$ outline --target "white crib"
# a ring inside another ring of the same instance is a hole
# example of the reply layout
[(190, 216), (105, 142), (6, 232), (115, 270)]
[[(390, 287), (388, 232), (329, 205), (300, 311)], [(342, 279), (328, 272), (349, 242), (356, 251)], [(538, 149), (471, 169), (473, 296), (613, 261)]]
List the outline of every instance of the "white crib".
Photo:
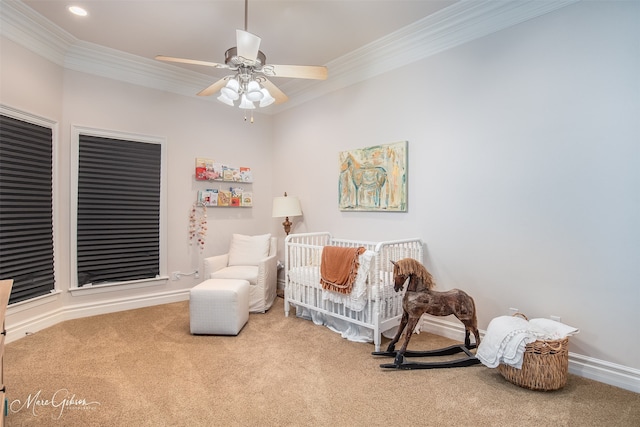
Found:
[[(393, 266), (391, 262), (405, 258), (412, 258), (423, 262), (423, 243), (419, 238), (381, 242), (372, 242), (335, 239), (327, 232), (316, 233), (292, 234), (285, 239), (285, 316), (289, 315), (291, 305), (295, 306), (297, 315), (313, 320), (317, 324), (323, 324), (336, 331), (341, 333), (343, 337), (357, 341), (374, 342), (375, 351), (380, 351), (381, 337), (382, 333), (399, 325), (403, 313), (402, 306), (403, 292), (396, 293), (393, 288)], [(323, 290), (320, 284), (320, 266), (322, 251), (325, 246), (354, 247), (363, 247), (367, 250), (360, 258), (358, 277), (350, 295), (345, 295)]]

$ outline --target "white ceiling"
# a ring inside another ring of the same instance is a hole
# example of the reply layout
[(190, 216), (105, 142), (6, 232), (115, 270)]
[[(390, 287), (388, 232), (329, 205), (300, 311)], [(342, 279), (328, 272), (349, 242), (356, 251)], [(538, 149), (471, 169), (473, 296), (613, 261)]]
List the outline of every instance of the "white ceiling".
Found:
[[(290, 97), (287, 103), (265, 109), (269, 115), (326, 93), (408, 64), (445, 50), (563, 7), (578, 0), (306, 0), (279, 1), (273, 0), (249, 0), (247, 30), (263, 38), (260, 48), (266, 55), (267, 64), (290, 65), (327, 65), (330, 77), (325, 81), (273, 78), (273, 82)], [(245, 0), (0, 0), (0, 34), (68, 68), (191, 96), (226, 75), (225, 71), (201, 66), (169, 64), (153, 60), (157, 54), (224, 63), (224, 52), (235, 45), (235, 29), (245, 29)], [(66, 11), (70, 4), (83, 6), (90, 13), (85, 17), (77, 17)]]

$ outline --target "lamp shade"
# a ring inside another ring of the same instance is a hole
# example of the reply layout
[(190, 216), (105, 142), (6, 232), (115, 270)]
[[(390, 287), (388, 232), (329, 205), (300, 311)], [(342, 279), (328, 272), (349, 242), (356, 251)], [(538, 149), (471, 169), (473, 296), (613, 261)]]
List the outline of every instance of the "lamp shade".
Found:
[(246, 95), (248, 100), (253, 102), (260, 101), (264, 96), (263, 92), (261, 92), (261, 89), (259, 83), (255, 81), (250, 81), (247, 87), (247, 91)]
[(242, 94), (241, 98), (241, 102), (239, 106), (239, 108), (244, 109), (255, 109), (255, 105), (250, 101), (247, 98), (245, 94)]
[(234, 104), (233, 100), (230, 99), (223, 94), (225, 93), (221, 93), (221, 95), (216, 99), (230, 106), (234, 106)]
[(265, 107), (272, 104), (275, 100), (266, 88), (262, 88), (261, 91), (264, 95), (260, 102), (259, 106), (261, 107)]
[(302, 214), (300, 203), (299, 199), (297, 197), (287, 196), (282, 196), (280, 197), (275, 197), (273, 201), (272, 217), (288, 217), (301, 216)]
[(230, 79), (226, 85), (221, 89), (221, 93), (227, 98), (233, 101), (238, 99), (239, 97), (239, 84), (238, 80), (234, 79)]

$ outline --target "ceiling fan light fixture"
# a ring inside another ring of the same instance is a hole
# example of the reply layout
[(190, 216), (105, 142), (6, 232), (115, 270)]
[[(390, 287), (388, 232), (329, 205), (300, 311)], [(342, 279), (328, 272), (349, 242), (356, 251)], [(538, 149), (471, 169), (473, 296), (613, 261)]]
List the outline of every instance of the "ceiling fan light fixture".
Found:
[(221, 102), (233, 107), (234, 105), (234, 104), (233, 100), (229, 99), (224, 93), (221, 93), (219, 97), (216, 99), (219, 100)]
[(226, 86), (221, 89), (221, 94), (228, 98), (229, 100), (236, 101), (239, 97), (239, 81), (232, 77), (226, 85)]
[(241, 98), (241, 104), (240, 102), (239, 108), (244, 109), (255, 109), (255, 105), (250, 101), (248, 100), (246, 95), (244, 93)]
[(261, 91), (263, 95), (263, 97), (260, 101), (259, 107), (265, 107), (270, 105), (275, 102), (275, 97), (274, 99), (266, 88), (262, 88)]
[[(219, 93), (217, 100), (225, 104), (247, 110), (265, 107), (275, 103), (280, 104), (287, 101), (288, 97), (275, 85), (266, 78), (275, 77), (323, 80), (327, 79), (327, 68), (322, 66), (275, 65), (266, 63), (266, 56), (260, 49), (261, 41), (260, 37), (247, 31), (248, 11), (248, 0), (245, 0), (245, 15), (244, 30), (236, 29), (236, 46), (227, 49), (224, 56), (224, 63), (218, 63), (214, 62), (157, 55), (155, 59), (163, 61), (212, 67), (216, 69), (226, 69), (233, 73), (224, 77), (197, 93), (198, 96), (208, 96)], [(233, 103), (240, 99), (239, 105)], [(251, 113), (251, 122), (253, 122), (253, 113)], [(245, 121), (247, 115), (245, 111)]]
[(265, 95), (261, 92), (261, 88), (258, 82), (254, 80), (253, 80), (248, 83), (247, 87), (246, 96), (248, 100), (253, 102), (260, 101), (261, 101), (264, 96)]

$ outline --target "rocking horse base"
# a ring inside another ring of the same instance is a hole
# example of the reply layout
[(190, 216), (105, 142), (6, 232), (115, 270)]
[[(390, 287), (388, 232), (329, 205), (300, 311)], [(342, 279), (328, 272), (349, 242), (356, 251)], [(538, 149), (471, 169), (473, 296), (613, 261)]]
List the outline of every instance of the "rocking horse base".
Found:
[[(440, 349), (424, 351), (405, 351), (404, 355), (396, 351), (386, 352), (372, 352), (373, 356), (394, 357), (394, 363), (382, 364), (379, 366), (383, 368), (404, 370), (423, 369), (431, 369), (446, 368), (465, 367), (482, 363), (469, 351), (477, 346), (474, 344), (467, 347), (464, 345), (455, 345)], [(415, 362), (407, 361), (404, 357), (430, 357), (451, 355), (455, 354), (463, 352), (468, 356), (459, 359), (447, 361), (435, 362)]]

